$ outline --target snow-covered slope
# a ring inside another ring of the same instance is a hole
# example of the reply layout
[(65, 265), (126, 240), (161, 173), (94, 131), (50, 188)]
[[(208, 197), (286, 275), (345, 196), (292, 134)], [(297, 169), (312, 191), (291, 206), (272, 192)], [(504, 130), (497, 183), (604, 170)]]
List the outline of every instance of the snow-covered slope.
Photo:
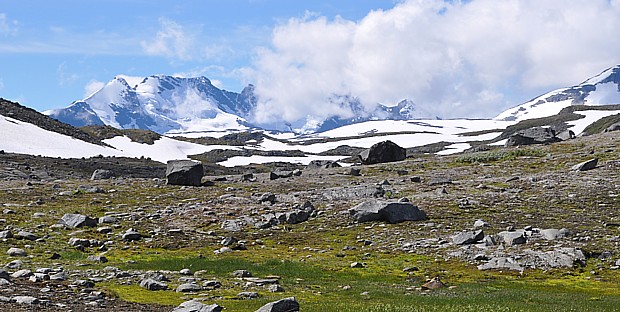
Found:
[(190, 155), (202, 153), (215, 149), (237, 149), (236, 147), (226, 146), (208, 146), (175, 140), (164, 136), (151, 145), (132, 142), (128, 137), (117, 137), (103, 141), (113, 147), (109, 147), (93, 144), (51, 131), (46, 130), (29, 123), (0, 115), (0, 149), (6, 152), (53, 157), (70, 158), (90, 157), (98, 155), (124, 157), (149, 157), (154, 160), (164, 163), (173, 159), (186, 159)]
[(620, 104), (620, 65), (608, 69), (576, 86), (555, 90), (540, 96), (528, 102), (513, 108), (507, 110), (498, 115), (495, 119), (500, 120), (504, 120), (521, 121), (527, 119), (537, 118), (551, 116), (559, 113), (562, 109), (571, 105), (597, 105)]

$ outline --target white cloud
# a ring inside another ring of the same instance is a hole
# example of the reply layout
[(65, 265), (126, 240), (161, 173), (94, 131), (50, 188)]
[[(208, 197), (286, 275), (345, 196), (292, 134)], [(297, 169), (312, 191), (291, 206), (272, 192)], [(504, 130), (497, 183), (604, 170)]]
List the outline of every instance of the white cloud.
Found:
[(340, 18), (329, 19), (309, 15), (302, 19), (292, 19), (274, 29), (270, 47), (258, 50), (253, 75), (260, 101), (256, 117), (258, 122), (268, 122), (280, 119), (291, 121), (308, 116), (325, 116), (343, 111), (328, 100), (335, 94), (357, 96), (369, 107), (377, 103), (392, 105), (405, 98), (411, 99), (426, 110), (443, 117), (490, 117), (505, 109), (554, 88), (576, 84), (619, 62), (620, 41), (615, 39), (620, 28), (620, 0), (508, 0), (504, 1), (488, 0), (456, 1), (430, 0), (410, 0), (398, 3), (393, 9), (372, 11), (360, 21), (351, 21)]
[(1, 91), (3, 90), (5, 85), (4, 86), (4, 81), (1, 77), (0, 79), (0, 91)]
[(141, 45), (145, 52), (150, 55), (156, 55), (183, 60), (190, 60), (193, 58), (192, 51), (194, 43), (194, 36), (190, 34), (179, 24), (171, 20), (164, 18), (160, 18), (159, 21), (160, 25), (160, 29), (156, 34), (154, 39), (149, 41), (145, 40), (141, 41)]
[(105, 86), (105, 83), (94, 79), (92, 79), (85, 85), (84, 90), (84, 96), (85, 98), (91, 95)]
[(72, 84), (79, 79), (79, 75), (77, 73), (73, 73), (69, 71), (68, 72), (67, 63), (63, 62), (57, 66), (57, 72), (59, 81), (58, 82), (61, 87), (67, 86)]
[(5, 13), (0, 13), (0, 35), (14, 35), (17, 33), (18, 29), (18, 22), (13, 20), (9, 20), (6, 15)]

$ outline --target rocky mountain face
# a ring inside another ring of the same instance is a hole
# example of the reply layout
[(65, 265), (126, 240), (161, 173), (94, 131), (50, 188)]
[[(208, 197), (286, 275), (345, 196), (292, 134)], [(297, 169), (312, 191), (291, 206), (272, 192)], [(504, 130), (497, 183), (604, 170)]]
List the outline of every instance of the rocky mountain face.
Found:
[[(121, 129), (137, 128), (150, 130), (160, 133), (223, 130), (240, 130), (258, 127), (251, 123), (258, 100), (255, 94), (253, 85), (248, 85), (239, 93), (222, 90), (216, 87), (206, 77), (182, 78), (160, 75), (137, 80), (133, 77), (117, 76), (102, 88), (85, 99), (77, 101), (65, 108), (45, 112), (51, 117), (74, 126), (101, 125), (108, 125)], [(394, 107), (390, 107), (379, 104), (374, 111), (367, 111), (355, 97), (344, 97), (340, 99), (343, 105), (351, 112), (353, 117), (346, 118), (334, 115), (328, 119), (308, 117), (290, 124), (284, 122), (259, 126), (271, 130), (291, 130), (307, 132), (319, 132), (354, 123), (370, 120), (399, 120), (427, 118), (435, 118), (419, 108), (411, 100), (404, 100)]]
[(610, 68), (578, 85), (572, 87), (555, 90), (535, 98), (528, 102), (505, 111), (494, 119), (512, 121), (519, 121), (527, 119), (545, 117), (557, 114), (564, 108), (573, 105), (599, 105), (620, 104), (620, 65)]

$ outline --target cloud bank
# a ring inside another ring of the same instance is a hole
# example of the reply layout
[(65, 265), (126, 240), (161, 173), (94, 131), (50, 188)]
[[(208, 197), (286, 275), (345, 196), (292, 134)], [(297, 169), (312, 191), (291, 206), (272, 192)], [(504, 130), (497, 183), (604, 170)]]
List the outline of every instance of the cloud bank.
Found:
[(301, 18), (291, 19), (273, 29), (270, 47), (258, 50), (254, 63), (253, 79), (260, 101), (256, 116), (256, 122), (293, 121), (310, 116), (326, 117), (335, 114), (347, 115), (346, 110), (332, 100), (337, 95), (356, 96), (369, 109), (377, 103), (393, 106), (403, 99), (410, 99), (429, 112), (445, 118), (460, 117), (489, 117), (553, 88), (574, 85), (620, 62), (620, 40), (616, 40), (620, 22), (620, 0), (504, 0), (445, 1), (441, 0), (411, 0), (399, 2), (393, 9), (373, 11), (357, 22), (339, 18), (331, 19), (311, 14)]

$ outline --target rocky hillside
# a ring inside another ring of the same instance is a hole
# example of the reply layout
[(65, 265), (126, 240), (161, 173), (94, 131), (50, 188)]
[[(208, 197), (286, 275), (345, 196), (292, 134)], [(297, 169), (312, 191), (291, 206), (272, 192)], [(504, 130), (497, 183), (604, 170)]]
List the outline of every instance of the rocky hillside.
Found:
[[(74, 311), (130, 310), (135, 311), (169, 311), (181, 305), (235, 311), (272, 311), (261, 307), (292, 296), (302, 311), (410, 311), (413, 306), (419, 311), (547, 311), (551, 310), (614, 311), (620, 304), (620, 220), (617, 182), (620, 178), (620, 148), (615, 131), (544, 145), (489, 150), (449, 156), (415, 155), (402, 161), (345, 168), (326, 164), (290, 171), (285, 167), (261, 174), (252, 165), (237, 174), (215, 174), (208, 169), (200, 187), (166, 185), (162, 166), (155, 167), (151, 175), (128, 175), (117, 170), (146, 169), (148, 164), (126, 163), (127, 159), (93, 158), (83, 174), (69, 174), (79, 167), (61, 166), (36, 157), (20, 160), (18, 155), (2, 154), (2, 167), (25, 173), (4, 176), (0, 184), (0, 203), (4, 209), (0, 231), (1, 297), (0, 310), (55, 311), (61, 306)], [(86, 170), (110, 169), (110, 179), (90, 180)], [(30, 168), (44, 169), (46, 165), (59, 171), (54, 176), (30, 175)], [(596, 158), (595, 165), (574, 166)]]

